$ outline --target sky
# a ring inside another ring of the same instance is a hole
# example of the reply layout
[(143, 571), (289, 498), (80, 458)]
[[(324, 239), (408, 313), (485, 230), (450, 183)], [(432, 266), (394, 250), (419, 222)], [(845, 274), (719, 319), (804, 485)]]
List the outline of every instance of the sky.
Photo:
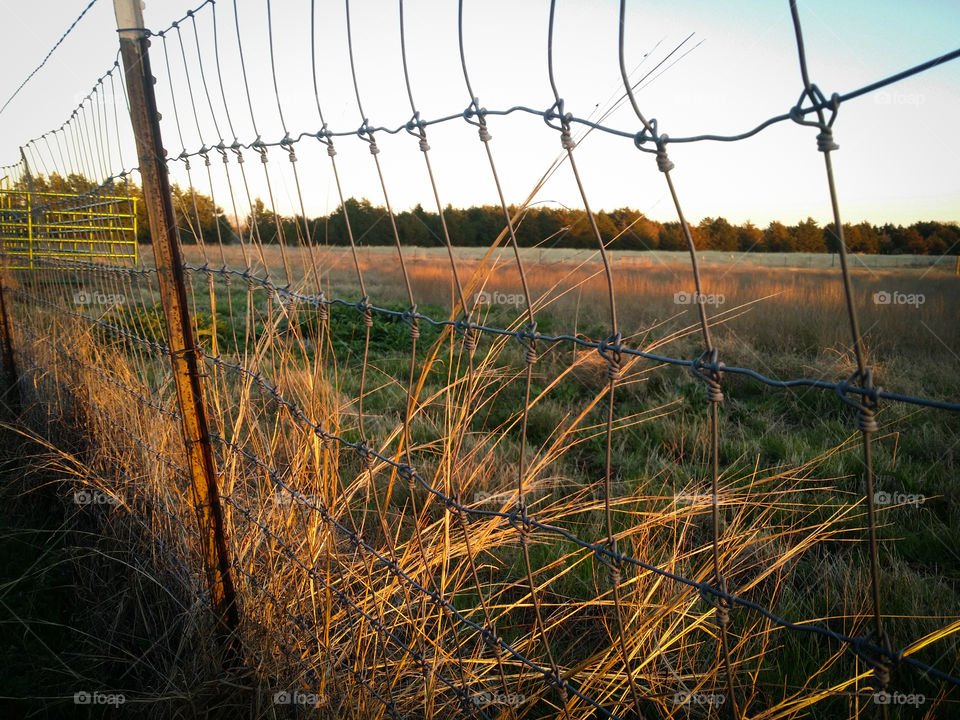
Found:
[[(198, 48), (190, 21), (150, 46), (165, 146), (172, 157), (220, 142), (276, 141), (321, 129), (316, 100), (331, 131), (355, 131), (365, 114), (371, 126), (400, 127), (413, 115), (403, 73), (398, 5), (380, 0), (352, 0), (349, 11), (362, 116), (351, 78), (344, 3), (317, 1), (311, 51), (311, 3), (307, 0), (273, 0), (269, 19), (266, 0), (218, 1), (214, 36), (211, 4), (196, 13)], [(624, 60), (633, 84), (693, 34), (636, 92), (641, 111), (669, 136), (740, 133), (795, 105), (802, 89), (788, 1), (689, 2), (666, 4), (627, 2)], [(842, 105), (834, 125), (834, 165), (843, 221), (905, 224), (918, 220), (960, 221), (960, 61), (954, 61)], [(669, 146), (674, 181), (687, 220), (722, 216), (734, 223), (830, 219), (830, 207), (822, 155), (816, 149), (816, 130), (787, 121), (737, 143), (704, 142)], [(851, 90), (960, 47), (960, 4), (949, 0), (908, 3), (808, 0), (799, 2), (811, 79), (828, 95)], [(464, 47), (470, 79), (481, 106), (492, 110), (521, 105), (544, 111), (553, 104), (547, 62), (549, 1), (464, 0)], [(0, 114), (0, 165), (17, 162), (20, 146), (63, 123), (117, 57), (118, 43), (112, 0), (99, 0), (22, 92)], [(567, 111), (631, 134), (642, 128), (628, 103), (613, 104), (624, 95), (618, 56), (618, 3), (611, 0), (557, 0), (553, 72)], [(238, 215), (245, 215), (246, 196), (273, 197), (275, 209), (289, 215), (303, 203), (309, 216), (329, 212), (340, 203), (326, 148), (311, 136), (295, 144), (297, 175), (279, 147), (268, 151), (269, 189), (256, 152), (245, 151), (245, 184), (233, 159), (226, 170), (217, 160), (208, 179), (202, 161), (193, 160), (191, 179), (231, 214), (228, 179), (234, 188)], [(422, 119), (461, 113), (470, 101), (460, 64), (456, 1), (408, 0), (403, 5), (411, 92)], [(587, 200), (593, 209), (636, 208), (658, 221), (676, 220), (674, 207), (653, 155), (638, 151), (630, 138), (577, 128), (575, 157)], [(531, 198), (531, 193), (562, 152), (559, 134), (534, 115), (489, 116), (492, 152), (507, 200), (582, 207), (584, 203), (569, 164), (564, 161)], [(4, 103), (86, 5), (88, 0), (2, 1), (0, 103)], [(442, 205), (497, 204), (496, 187), (476, 128), (457, 118), (427, 128), (431, 166)], [(437, 206), (417, 138), (402, 132), (377, 136), (387, 196), (395, 209)], [(356, 135), (334, 139), (343, 194), (383, 204), (384, 194), (366, 142)], [(112, 172), (136, 165), (118, 78), (116, 98), (103, 85), (101, 107), (116, 103), (120, 113), (119, 143), (107, 151)], [(144, 20), (152, 30), (164, 29), (202, 1), (148, 0)], [(58, 160), (35, 144), (34, 173), (53, 167)], [(182, 160), (171, 164), (172, 179), (186, 186), (188, 179)], [(272, 82), (268, 22), (272, 27), (277, 89)], [(237, 48), (241, 46), (251, 94), (248, 104)], [(217, 76), (213, 40), (220, 54), (221, 74)], [(310, 58), (316, 59), (317, 97)]]

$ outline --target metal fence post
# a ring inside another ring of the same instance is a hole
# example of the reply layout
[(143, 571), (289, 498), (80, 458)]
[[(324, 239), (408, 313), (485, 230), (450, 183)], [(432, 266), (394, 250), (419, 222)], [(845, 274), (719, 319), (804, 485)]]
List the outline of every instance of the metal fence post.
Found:
[(28, 257), (28, 265), (29, 269), (33, 270), (33, 247), (34, 249), (33, 220), (34, 210), (33, 206), (34, 186), (33, 179), (23, 146), (20, 146), (20, 152), (26, 183), (26, 198)]
[(15, 412), (19, 410), (20, 401), (19, 390), (17, 386), (17, 375), (13, 357), (12, 338), (9, 317), (6, 305), (4, 287), (4, 270), (0, 261), (0, 357), (3, 363), (4, 388), (0, 394), (3, 404)]
[(188, 306), (181, 251), (178, 243), (168, 175), (160, 131), (148, 51), (149, 39), (144, 27), (140, 0), (114, 0), (132, 124), (136, 142), (141, 178), (161, 296), (191, 478), (193, 499), (197, 512), (204, 565), (214, 609), (228, 634), (228, 652), (236, 652), (236, 637), (232, 632), (237, 628), (239, 617), (235, 592), (226, 543), (224, 522), (199, 372), (200, 359), (195, 343)]

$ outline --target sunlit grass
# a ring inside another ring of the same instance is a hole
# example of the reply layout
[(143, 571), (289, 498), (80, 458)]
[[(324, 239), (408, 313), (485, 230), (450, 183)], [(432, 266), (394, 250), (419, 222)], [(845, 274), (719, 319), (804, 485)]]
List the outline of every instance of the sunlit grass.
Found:
[[(207, 361), (206, 391), (216, 452), (240, 597), (247, 681), (262, 685), (261, 707), (270, 713), (276, 687), (322, 694), (330, 717), (385, 717), (383, 708), (348, 667), (410, 717), (459, 717), (458, 696), (440, 677), (474, 697), (485, 692), (517, 702), (488, 708), (509, 717), (563, 717), (561, 697), (538, 673), (501, 647), (498, 657), (478, 632), (428, 601), (414, 583), (435, 593), (478, 626), (489, 626), (520, 655), (549, 670), (551, 653), (565, 680), (608, 710), (629, 718), (634, 711), (616, 629), (610, 574), (594, 553), (555, 533), (537, 529), (530, 537), (529, 568), (543, 620), (536, 622), (520, 531), (501, 518), (469, 512), (464, 520), (380, 458), (366, 464), (354, 450), (322, 439), (257, 380)], [(524, 349), (512, 338), (483, 336), (472, 359), (456, 333), (424, 324), (414, 357), (407, 324), (374, 315), (368, 343), (360, 312), (335, 305), (325, 321), (315, 306), (292, 304), (238, 278), (192, 272), (191, 303), (204, 352), (248, 369), (325, 431), (417, 468), (424, 482), (474, 510), (513, 511), (520, 486), (533, 516), (592, 544), (606, 541), (604, 466), (607, 389), (606, 362), (591, 350), (539, 343), (528, 406), (524, 404)], [(732, 591), (795, 623), (816, 623), (853, 636), (868, 631), (870, 612), (859, 438), (851, 413), (829, 392), (775, 390), (728, 373), (721, 413), (720, 561)], [(73, 481), (119, 499), (112, 515), (121, 526), (150, 501), (150, 532), (165, 542), (156, 562), (199, 568), (186, 480), (172, 464), (183, 464), (182, 440), (176, 419), (136, 400), (122, 385), (173, 411), (176, 404), (166, 357), (101, 325), (18, 302), (14, 342), (26, 358), (28, 417), (37, 428), (68, 418), (88, 441), (75, 451), (86, 471)], [(707, 405), (701, 384), (683, 370), (626, 359), (616, 392), (610, 499), (618, 549), (668, 572), (700, 582), (713, 582)], [(886, 404), (874, 447), (879, 483), (927, 495), (923, 508), (882, 508), (883, 597), (896, 647), (933, 635), (960, 614), (954, 592), (958, 563), (932, 544), (934, 536), (956, 549), (955, 462), (956, 419)], [(724, 298), (709, 309), (722, 359), (777, 378), (812, 376), (837, 381), (853, 371), (841, 288), (835, 271), (708, 267), (704, 271), (705, 292)], [(634, 567), (621, 574), (621, 613), (630, 668), (648, 717), (706, 716), (710, 707), (677, 705), (677, 694), (727, 692), (714, 613), (693, 588)], [(753, 610), (736, 609), (729, 629), (738, 705), (752, 718), (849, 715), (856, 690), (869, 707), (868, 670), (835, 642), (782, 629)], [(939, 397), (957, 396), (944, 359), (957, 350), (954, 333), (955, 279), (906, 269), (857, 275), (864, 332), (884, 386)], [(695, 306), (674, 300), (692, 287), (682, 265), (637, 264), (616, 260), (615, 293), (626, 345), (690, 360), (700, 353)], [(608, 336), (605, 282), (596, 261), (532, 264), (528, 269), (539, 331), (599, 340)], [(91, 279), (129, 297), (124, 308), (82, 310), (129, 333), (159, 341), (156, 283), (107, 277)], [(428, 256), (409, 260), (408, 269), (419, 310), (439, 320), (459, 318), (449, 262)], [(296, 290), (359, 301), (356, 271), (346, 253), (322, 248), (317, 257), (321, 275), (296, 277)], [(406, 307), (398, 270), (385, 253), (361, 253), (361, 266), (371, 304)], [(520, 292), (515, 265), (463, 259), (457, 266), (469, 297), (480, 291)], [(870, 294), (889, 288), (927, 292), (921, 323), (910, 321), (915, 308), (874, 306)], [(954, 628), (919, 654), (949, 671), (958, 649)], [(474, 316), (490, 325), (524, 327), (523, 306), (492, 306)], [(68, 283), (24, 283), (24, 289), (61, 305), (71, 302)], [(899, 687), (929, 693), (927, 712), (945, 699), (932, 681), (904, 672)], [(203, 587), (200, 577), (171, 574), (185, 584), (169, 590), (178, 596)], [(568, 697), (569, 717), (597, 716), (583, 700)], [(227, 247), (227, 263), (243, 270), (238, 248)], [(172, 680), (185, 693), (195, 679), (178, 673)], [(523, 418), (527, 427), (522, 477), (519, 473)], [(407, 577), (358, 545), (357, 536)], [(430, 664), (426, 678), (410, 653)], [(323, 507), (338, 529), (311, 506)]]

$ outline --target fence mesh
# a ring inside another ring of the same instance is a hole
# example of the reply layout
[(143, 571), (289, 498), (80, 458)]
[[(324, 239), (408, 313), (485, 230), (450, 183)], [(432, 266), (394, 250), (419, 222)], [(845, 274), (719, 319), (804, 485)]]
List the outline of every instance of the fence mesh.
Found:
[[(238, 602), (242, 652), (274, 677), (281, 705), (303, 699), (352, 717), (671, 717), (683, 711), (746, 717), (793, 717), (822, 702), (859, 717), (884, 692), (917, 687), (944, 703), (956, 685), (958, 619), (942, 616), (911, 635), (883, 610), (885, 572), (874, 454), (884, 409), (894, 404), (922, 412), (957, 413), (960, 403), (877, 388), (862, 328), (831, 165), (834, 121), (848, 100), (960, 56), (960, 50), (846, 94), (824, 95), (808, 74), (797, 4), (790, 4), (801, 70), (796, 107), (737, 136), (667, 137), (643, 111), (627, 63), (625, 3), (620, 4), (619, 55), (624, 97), (634, 111), (637, 129), (620, 129), (568, 113), (554, 70), (556, 3), (550, 5), (547, 49), (551, 107), (485, 109), (469, 73), (479, 49), (464, 45), (464, 3), (459, 11), (463, 87), (448, 89), (449, 114), (421, 117), (416, 76), (408, 71), (403, 2), (397, 20), (407, 107), (390, 107), (392, 124), (372, 125), (363, 109), (376, 101), (379, 79), (359, 73), (349, 1), (342, 26), (312, 2), (309, 13), (266, 2), (251, 20), (243, 7), (208, 0), (162, 31), (147, 31), (162, 120), (180, 241)], [(87, 438), (104, 481), (81, 491), (85, 503), (142, 517), (193, 593), (207, 597), (156, 267), (149, 249), (128, 266), (103, 258), (35, 256), (26, 270), (5, 243), (3, 293), (24, 421), (42, 429), (65, 422)], [(673, 143), (745, 141), (779, 121), (809, 125), (811, 150), (823, 156), (840, 262), (834, 275), (847, 354), (818, 377), (785, 377), (767, 366), (725, 365), (720, 329), (734, 314), (701, 301), (722, 278), (702, 268), (668, 151)], [(644, 327), (635, 311), (631, 285), (644, 271), (603, 240), (576, 148), (590, 132), (602, 132), (638, 153), (635, 170), (663, 175), (689, 252), (690, 272), (671, 289), (694, 297), (692, 324)], [(4, 169), (16, 192), (57, 181), (72, 193), (70, 223), (98, 207), (99, 198), (140, 194), (123, 75), (119, 59), (63, 125), (24, 145), (22, 162)], [(783, 393), (789, 407), (840, 414), (850, 431), (840, 446), (787, 465), (749, 466), (723, 446), (741, 412), (724, 408), (756, 390)], [(554, 173), (569, 173), (596, 243), (587, 260), (548, 266), (518, 244), (517, 235), (544, 181)], [(435, 158), (469, 139), (487, 171), (475, 179), (502, 217), (480, 253), (461, 252)], [(562, 152), (521, 207), (506, 203), (495, 132), (511, 114), (543, 119), (523, 132), (552, 134)], [(814, 616), (797, 599), (793, 574), (802, 560), (842, 543), (861, 546), (848, 580), (855, 593)], [(323, 73), (317, 40), (333, 27), (346, 42), (357, 125), (328, 128)], [(403, 156), (403, 175), (418, 176), (437, 224), (425, 223), (436, 250), (413, 247), (410, 214), (394, 212), (386, 168), (391, 153)], [(680, 413), (678, 474), (642, 455), (641, 438)], [(279, 13), (285, 23), (310, 24), (310, 68), (277, 67)], [(376, 196), (393, 248), (366, 248), (356, 195)], [(317, 177), (334, 187), (339, 215), (310, 220)], [(861, 456), (856, 473), (836, 480), (817, 471), (826, 456)], [(118, 242), (109, 223), (84, 225), (91, 246)], [(281, 88), (314, 95), (316, 116), (304, 118)], [(265, 43), (270, 68), (248, 66), (243, 52)], [(677, 396), (663, 403), (645, 389), (667, 377)], [(345, 162), (367, 174), (360, 189), (341, 182)], [(348, 239), (342, 247), (328, 242), (335, 229)]]

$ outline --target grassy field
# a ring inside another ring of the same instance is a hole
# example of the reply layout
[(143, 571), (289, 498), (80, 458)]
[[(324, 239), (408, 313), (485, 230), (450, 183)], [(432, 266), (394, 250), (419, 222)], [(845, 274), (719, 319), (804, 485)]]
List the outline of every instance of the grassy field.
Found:
[[(645, 572), (625, 572), (616, 598), (607, 571), (589, 551), (551, 533), (535, 531), (525, 549), (515, 528), (496, 518), (473, 516), (465, 526), (420, 486), (410, 487), (390, 466), (320, 440), (277, 400), (290, 402), (330, 432), (416, 466), (429, 485), (477, 510), (512, 510), (520, 485), (535, 516), (591, 543), (615, 536), (622, 552), (697, 581), (712, 581), (709, 413), (702, 382), (680, 367), (627, 360), (614, 394), (611, 476), (606, 477), (607, 363), (593, 350), (542, 342), (527, 385), (524, 350), (515, 340), (482, 335), (472, 355), (449, 329), (422, 323), (415, 349), (406, 322), (374, 312), (368, 329), (356, 308), (333, 305), (326, 320), (312, 305), (294, 304), (240, 278), (193, 272), (191, 301), (204, 352), (261, 374), (274, 393), (252, 377), (209, 362), (208, 395), (230, 526), (230, 550), (238, 565), (247, 650), (256, 667), (246, 686), (299, 689), (323, 695), (328, 716), (375, 717), (377, 704), (334, 661), (344, 657), (416, 717), (456, 717), (456, 696), (433, 675), (427, 680), (378, 628), (387, 627), (451, 678), (467, 678), (469, 689), (524, 698), (495, 708), (515, 717), (562, 717), (560, 697), (513, 657), (497, 660), (472, 631), (459, 628), (386, 567), (355, 547), (308, 506), (315, 503), (479, 625), (495, 622), (500, 637), (544, 668), (554, 662), (582, 691), (631, 718), (636, 711), (621, 655), (626, 646), (644, 717), (707, 717), (715, 708), (676, 703), (678, 693), (727, 696), (712, 609), (694, 591)], [(728, 372), (720, 412), (720, 558), (730, 589), (794, 622), (813, 622), (853, 636), (869, 631), (870, 600), (861, 448), (853, 411), (828, 390), (776, 389)], [(957, 487), (959, 418), (942, 411), (884, 402), (873, 447), (879, 505), (882, 604), (893, 646), (904, 647), (960, 619), (960, 506)], [(19, 329), (16, 342), (40, 366), (58, 369), (34, 376), (35, 422), (66, 411), (83, 416), (98, 487), (133, 507), (147, 498), (179, 517), (189, 516), (183, 480), (165, 461), (182, 459), (177, 423), (144, 407), (105, 376), (169, 408), (173, 400), (165, 359), (106, 327), (47, 317), (48, 337), (64, 339), (87, 366), (65, 366), (51, 348)], [(829, 262), (830, 256), (798, 256), (800, 267), (766, 267), (707, 255), (703, 268), (704, 295), (720, 360), (776, 378), (845, 379), (854, 369), (839, 269), (802, 263)], [(855, 300), (875, 382), (888, 390), (957, 401), (957, 285), (951, 262), (932, 267), (876, 268), (867, 259), (854, 270)], [(737, 609), (730, 627), (737, 704), (752, 717), (834, 717), (873, 712), (869, 669), (835, 642), (778, 628), (755, 612)], [(689, 268), (682, 255), (615, 255), (612, 274), (618, 324), (627, 346), (691, 360), (703, 352)], [(523, 255), (538, 331), (601, 340), (610, 334), (609, 290), (599, 258), (548, 251)], [(293, 289), (357, 302), (362, 296), (360, 276), (371, 304), (402, 310), (409, 304), (396, 255), (385, 249), (361, 250), (357, 266), (347, 249), (287, 250)], [(470, 310), (478, 293), (489, 294), (473, 316), (491, 326), (520, 328), (527, 322), (515, 260), (458, 251), (456, 269)], [(127, 297), (121, 308), (84, 308), (86, 314), (144, 338), (163, 341), (152, 280), (90, 276), (83, 288)], [(449, 261), (441, 253), (415, 250), (404, 257), (418, 311), (441, 321), (462, 315)], [(940, 683), (904, 667), (894, 673), (892, 689), (925, 696), (923, 707), (891, 707), (891, 717), (951, 717), (957, 699)], [(257, 252), (229, 246), (206, 259), (288, 283), (279, 247)], [(910, 652), (947, 672), (957, 673), (959, 637), (949, 632)], [(175, 558), (195, 558), (183, 529), (157, 514), (153, 525)], [(69, 305), (76, 281), (31, 288), (52, 301)], [(178, 673), (175, 691), (195, 695), (189, 679)], [(276, 486), (276, 478), (308, 500), (294, 501)], [(203, 266), (202, 249), (190, 247), (187, 261)], [(261, 712), (282, 713), (265, 694)], [(586, 706), (573, 703), (573, 717), (586, 716)]]
[[(775, 390), (737, 375), (726, 375), (720, 451), (726, 530), (752, 548), (738, 552), (728, 543), (735, 585), (750, 587), (760, 567), (774, 561), (779, 570), (771, 600), (789, 618), (819, 619), (853, 634), (862, 625), (851, 617), (867, 610), (862, 467), (853, 413), (831, 393), (815, 390)], [(947, 413), (891, 403), (880, 410), (881, 431), (873, 442), (877, 489), (892, 497), (923, 497), (923, 503), (880, 506), (884, 603), (900, 643), (932, 631), (960, 616), (956, 596), (960, 574), (957, 495), (957, 418)], [(704, 544), (706, 503), (678, 501), (684, 494), (703, 500), (708, 469), (707, 416), (701, 384), (684, 370), (634, 363), (619, 386), (614, 439), (614, 487), (619, 496), (615, 533), (646, 536), (635, 548), (638, 557), (668, 566), (684, 558), (680, 537), (689, 532)], [(774, 379), (813, 378), (837, 382), (854, 369), (839, 269), (824, 267), (830, 256), (798, 256), (784, 269), (711, 257), (703, 265), (704, 294), (717, 299), (708, 309), (723, 362), (752, 368)], [(875, 260), (858, 258), (854, 265), (855, 300), (876, 383), (891, 391), (956, 400), (960, 388), (954, 372), (960, 344), (954, 331), (957, 282), (949, 262), (930, 268), (874, 269)], [(606, 364), (596, 353), (559, 345), (545, 349), (534, 371), (525, 442), (538, 450), (527, 462), (543, 461), (527, 485), (540, 509), (583, 498), (599, 503), (604, 450), (602, 426)], [(471, 469), (460, 478), (473, 497), (511, 507), (524, 391), (519, 346), (480, 341), (479, 371), (488, 389), (469, 398), (444, 396), (464, 361), (435, 333), (424, 338), (447, 348), (438, 372), (425, 374), (421, 395), (435, 398), (439, 413), (412, 431), (424, 449), (450, 434), (450, 404), (469, 414), (459, 427), (467, 436), (458, 453)], [(701, 350), (695, 307), (676, 294), (693, 290), (684, 254), (619, 254), (613, 262), (618, 319), (627, 344), (664, 355), (693, 359)], [(524, 260), (539, 331), (601, 339), (610, 334), (606, 282), (597, 255), (548, 252), (543, 260), (528, 251)], [(368, 348), (369, 370), (363, 390), (368, 437), (396, 436), (410, 346), (405, 326), (375, 317)], [(457, 270), (469, 305), (481, 291), (514, 303), (481, 305), (478, 316), (488, 325), (519, 327), (524, 322), (519, 275), (509, 253), (495, 257), (457, 251)], [(777, 659), (755, 669), (756, 687), (825, 674), (817, 683), (841, 682), (848, 668), (824, 671), (814, 638), (781, 632), (743, 645)], [(440, 319), (459, 317), (449, 261), (436, 251), (404, 254), (412, 289), (421, 311)], [(359, 373), (348, 371), (365, 351), (357, 311), (338, 307), (330, 319), (334, 354), (347, 370), (337, 375), (337, 392), (345, 399), (361, 395)], [(369, 302), (401, 309), (406, 306), (398, 262), (388, 249), (362, 250), (358, 258)], [(316, 261), (326, 297), (360, 298), (357, 269), (348, 250), (318, 251)], [(563, 574), (545, 584), (560, 598), (587, 598), (599, 590), (594, 570), (590, 575)], [(561, 543), (539, 548), (539, 564), (551, 567), (572, 550)], [(603, 538), (604, 530), (597, 503), (593, 519), (576, 521), (589, 537)], [(875, 292), (925, 297), (910, 304), (878, 304)], [(660, 536), (666, 526), (678, 547), (651, 552), (649, 536)], [(949, 639), (928, 658), (954, 663), (958, 645)], [(924, 679), (905, 672), (902, 687), (937, 695)], [(276, 282), (283, 275), (276, 248), (268, 248), (267, 263)], [(349, 438), (361, 437), (346, 416), (357, 417), (355, 404), (340, 408)], [(820, 703), (824, 718), (850, 703), (848, 698)], [(202, 278), (194, 278), (198, 310), (205, 311)], [(308, 292), (318, 292), (316, 279), (296, 277)], [(440, 466), (451, 447), (432, 453)], [(653, 529), (640, 519), (652, 513), (658, 520)], [(311, 267), (303, 258), (294, 258), (290, 267)], [(583, 407), (593, 407), (583, 418), (572, 420)], [(229, 347), (228, 333), (217, 331)]]

